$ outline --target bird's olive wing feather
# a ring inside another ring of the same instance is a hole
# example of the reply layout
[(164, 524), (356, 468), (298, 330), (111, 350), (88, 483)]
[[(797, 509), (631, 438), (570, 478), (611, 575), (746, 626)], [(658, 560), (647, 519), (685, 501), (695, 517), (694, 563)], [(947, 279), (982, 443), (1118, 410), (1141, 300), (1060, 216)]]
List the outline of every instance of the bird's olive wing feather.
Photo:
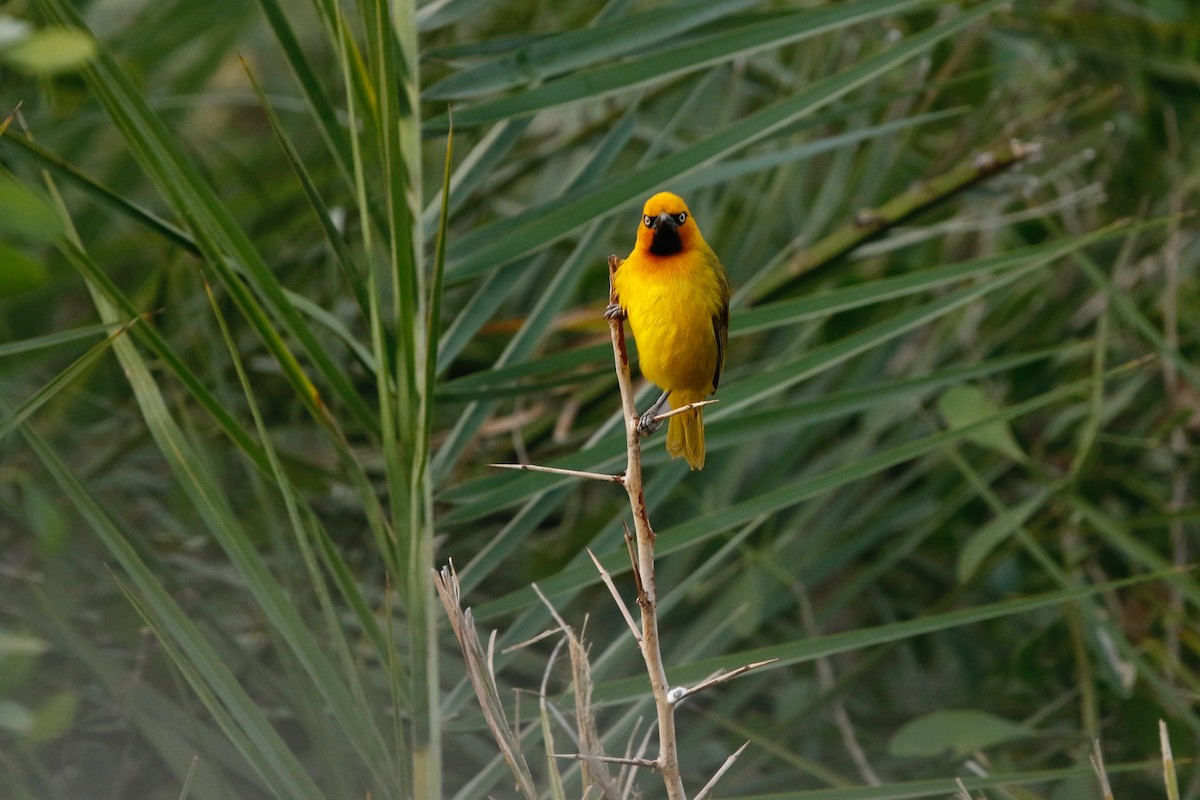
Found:
[(717, 354), (715, 370), (712, 383), (714, 392), (717, 389), (724, 364), (727, 345), (728, 331), (729, 309), (727, 301), (720, 311), (712, 317), (713, 328), (716, 341), (716, 350)]

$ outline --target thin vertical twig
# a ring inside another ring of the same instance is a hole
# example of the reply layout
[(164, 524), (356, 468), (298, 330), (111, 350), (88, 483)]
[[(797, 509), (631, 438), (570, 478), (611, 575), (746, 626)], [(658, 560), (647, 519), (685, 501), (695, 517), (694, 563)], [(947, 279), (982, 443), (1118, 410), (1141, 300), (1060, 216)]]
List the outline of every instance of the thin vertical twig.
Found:
[[(686, 800), (679, 764), (673, 705), (668, 698), (669, 687), (660, 647), (657, 617), (657, 602), (654, 563), (655, 535), (650, 525), (644, 496), (641, 463), (640, 435), (637, 429), (638, 418), (625, 339), (623, 320), (616, 314), (610, 318), (610, 330), (625, 425), (627, 446), (627, 467), (623, 484), (628, 495), (633, 517), (636, 542), (636, 564), (639, 588), (638, 604), (641, 612), (642, 631), (641, 650), (646, 666), (656, 707), (659, 738), (659, 753), (655, 761), (664, 782), (670, 800)], [(618, 302), (612, 286), (612, 277), (622, 261), (617, 256), (609, 256), (610, 303)]]

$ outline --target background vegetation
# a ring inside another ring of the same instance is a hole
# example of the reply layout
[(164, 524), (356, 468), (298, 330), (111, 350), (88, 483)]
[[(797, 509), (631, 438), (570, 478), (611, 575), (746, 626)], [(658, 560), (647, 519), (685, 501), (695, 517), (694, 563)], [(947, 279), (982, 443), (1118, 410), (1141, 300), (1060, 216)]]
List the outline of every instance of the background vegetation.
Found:
[[(495, 665), (541, 790), (553, 791), (535, 708), (545, 676), (558, 750), (574, 750), (566, 661), (546, 669), (556, 637), (507, 651), (553, 625), (533, 581), (590, 644), (599, 730), (609, 753), (637, 750), (653, 716), (639, 655), (584, 549), (590, 546), (631, 593), (616, 487), (488, 469), (489, 462), (518, 460), (611, 472), (624, 458), (606, 328), (606, 255), (628, 252), (641, 199), (661, 187), (683, 193), (737, 288), (721, 403), (707, 410), (709, 465), (697, 474), (647, 442), (647, 491), (658, 540), (664, 650), (674, 684), (769, 656), (778, 663), (691, 699), (678, 714), (685, 783), (695, 791), (740, 743), (751, 744), (720, 784), (723, 797), (863, 798), (951, 796), (956, 775), (987, 798), (1102, 797), (1087, 755), (1097, 737), (1117, 798), (1164, 797), (1157, 720), (1165, 719), (1179, 764), (1179, 797), (1199, 798), (1200, 584), (1187, 566), (1199, 551), (1195, 439), (1200, 429), (1200, 242), (1190, 209), (1200, 175), (1200, 17), (1186, 0), (982, 4), (876, 0), (843, 3), (434, 0), (425, 4), (37, 0), (0, 5), (0, 18), (32, 25), (0, 45), (0, 119), (21, 105), (0, 142), (0, 786), (3, 797), (515, 797), (433, 593), (429, 569), (453, 558), (483, 634), (498, 629)], [(455, 123), (443, 258), (437, 246), (450, 109)], [(582, 796), (578, 767), (562, 762), (566, 796)], [(638, 779), (644, 797), (662, 791), (650, 773)], [(21, 45), (34, 30), (60, 37)]]

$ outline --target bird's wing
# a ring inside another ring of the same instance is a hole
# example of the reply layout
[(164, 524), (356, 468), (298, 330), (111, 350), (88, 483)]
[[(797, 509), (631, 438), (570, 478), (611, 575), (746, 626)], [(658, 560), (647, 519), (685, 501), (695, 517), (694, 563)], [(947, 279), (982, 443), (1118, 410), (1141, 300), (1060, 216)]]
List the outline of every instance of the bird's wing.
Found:
[(712, 383), (714, 392), (717, 389), (724, 364), (727, 345), (728, 331), (729, 307), (727, 301), (718, 313), (713, 315), (712, 322), (716, 343), (716, 364)]

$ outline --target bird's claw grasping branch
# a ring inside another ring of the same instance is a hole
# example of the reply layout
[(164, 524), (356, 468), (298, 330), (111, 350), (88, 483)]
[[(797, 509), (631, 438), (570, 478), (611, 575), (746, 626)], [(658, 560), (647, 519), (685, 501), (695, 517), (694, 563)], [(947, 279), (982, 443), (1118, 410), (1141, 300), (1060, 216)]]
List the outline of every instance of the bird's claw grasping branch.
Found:
[(626, 317), (624, 309), (620, 305), (619, 303), (613, 302), (607, 306), (603, 315), (605, 320), (624, 320)]
[(637, 431), (640, 436), (645, 437), (651, 435), (661, 427), (662, 421), (667, 417), (661, 416), (661, 410), (665, 406), (670, 392), (663, 392), (654, 404), (638, 418)]
[(657, 418), (656, 409), (652, 408), (640, 416), (637, 427), (638, 434), (645, 437), (652, 435), (662, 426), (662, 421)]
[(662, 423), (671, 417), (695, 409), (720, 402), (716, 398), (698, 401), (664, 412), (658, 413), (661, 403), (661, 401), (653, 406), (639, 418), (638, 427), (638, 433), (644, 437), (650, 435), (659, 429)]

